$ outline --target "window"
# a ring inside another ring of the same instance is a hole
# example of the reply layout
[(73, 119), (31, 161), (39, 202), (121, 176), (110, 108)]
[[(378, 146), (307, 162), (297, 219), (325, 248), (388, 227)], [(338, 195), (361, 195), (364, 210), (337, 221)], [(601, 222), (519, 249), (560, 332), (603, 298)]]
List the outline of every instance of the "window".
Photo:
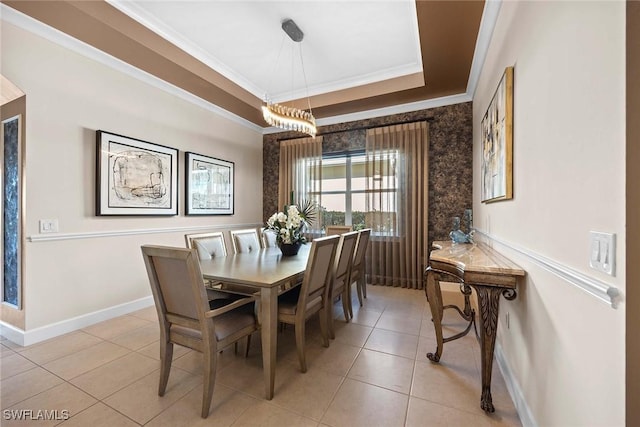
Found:
[(322, 160), (322, 174), (320, 192), (315, 194), (319, 196), (321, 222), (322, 226), (331, 225), (350, 225), (356, 230), (368, 227), (374, 228), (374, 232), (394, 234), (397, 229), (396, 224), (397, 200), (396, 151), (392, 150), (368, 155), (362, 152), (326, 156)]

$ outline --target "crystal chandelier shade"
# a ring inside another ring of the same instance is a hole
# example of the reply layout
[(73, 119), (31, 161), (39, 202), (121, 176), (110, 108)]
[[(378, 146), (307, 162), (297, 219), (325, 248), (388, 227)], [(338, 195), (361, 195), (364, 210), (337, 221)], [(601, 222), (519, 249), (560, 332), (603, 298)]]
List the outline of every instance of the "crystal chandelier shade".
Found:
[[(317, 131), (315, 119), (311, 111), (310, 101), (308, 98), (309, 106), (309, 111), (302, 110), (298, 108), (272, 103), (267, 99), (262, 107), (263, 117), (268, 124), (285, 130), (303, 132), (315, 138)], [(292, 19), (287, 19), (282, 22), (282, 29), (294, 42), (300, 43), (304, 37), (304, 34)], [(300, 50), (300, 58), (302, 65), (303, 76), (305, 75), (305, 87), (306, 85), (306, 77), (304, 70), (304, 64), (302, 60), (302, 54)]]
[(294, 107), (290, 107), (266, 102), (262, 109), (264, 119), (269, 125), (281, 128), (287, 130), (299, 131), (315, 137), (317, 132), (315, 119), (311, 113)]

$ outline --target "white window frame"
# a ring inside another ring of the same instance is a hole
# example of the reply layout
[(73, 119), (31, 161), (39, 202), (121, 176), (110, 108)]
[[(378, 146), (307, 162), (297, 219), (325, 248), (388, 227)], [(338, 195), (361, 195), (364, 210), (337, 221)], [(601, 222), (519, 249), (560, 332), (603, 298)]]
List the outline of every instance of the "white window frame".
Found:
[[(322, 197), (325, 195), (344, 195), (345, 201), (345, 225), (349, 226), (353, 226), (352, 197), (355, 194), (371, 194), (394, 193), (396, 198), (396, 206), (397, 208), (398, 188), (373, 190), (369, 189), (355, 190), (352, 189), (352, 159), (362, 157), (366, 162), (366, 153), (363, 151), (359, 151), (355, 152), (348, 152), (336, 154), (331, 154), (323, 156), (323, 159), (345, 159), (345, 174), (346, 186), (345, 190), (339, 190), (314, 192), (310, 193), (318, 197), (319, 202), (322, 203)], [(397, 229), (393, 231), (397, 234)], [(323, 222), (322, 227), (326, 226)]]

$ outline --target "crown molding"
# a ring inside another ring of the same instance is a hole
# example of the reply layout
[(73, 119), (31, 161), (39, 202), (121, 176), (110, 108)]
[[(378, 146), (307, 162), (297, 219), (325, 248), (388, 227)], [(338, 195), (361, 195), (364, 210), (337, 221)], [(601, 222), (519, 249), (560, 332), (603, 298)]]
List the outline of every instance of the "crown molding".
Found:
[[(415, 102), (386, 107), (370, 110), (319, 119), (316, 119), (316, 126), (324, 126), (374, 118), (434, 108), (462, 103), (472, 101), (472, 97), (465, 93), (455, 95)], [(274, 127), (263, 128), (263, 134), (270, 134), (283, 132), (282, 129)]]
[[(44, 38), (109, 67), (137, 79), (251, 130), (264, 134), (278, 133), (283, 130), (272, 127), (262, 127), (207, 101), (135, 67), (64, 33), (3, 4), (0, 4), (0, 16), (2, 20)], [(482, 67), (484, 63), (493, 32), (500, 10), (501, 0), (486, 1), (481, 22), (466, 92), (461, 94), (352, 113), (324, 118), (317, 120), (317, 125), (322, 126), (432, 108), (472, 101)], [(121, 0), (113, 0), (108, 2), (119, 9), (124, 6)], [(216, 67), (222, 75), (228, 78), (220, 69), (216, 63)], [(412, 23), (417, 33), (417, 21)], [(158, 33), (164, 37), (168, 35), (162, 33)]]
[(4, 21), (59, 45), (81, 55), (152, 86), (211, 112), (221, 117), (257, 132), (261, 133), (263, 128), (214, 104), (200, 98), (182, 89), (106, 53), (65, 33), (47, 25), (10, 7), (0, 3), (0, 19)]
[(480, 74), (484, 64), (501, 6), (503, 0), (497, 0), (493, 1), (485, 1), (485, 4), (481, 20), (473, 58), (466, 93), (473, 98), (475, 93)]
[[(267, 94), (267, 88), (258, 86), (237, 72), (215, 56), (207, 52), (197, 44), (187, 39), (163, 22), (157, 19), (141, 7), (132, 2), (124, 0), (105, 0), (111, 5), (133, 19), (230, 80), (259, 99), (264, 99)], [(350, 77), (327, 84), (313, 85), (293, 91), (269, 93), (269, 98), (272, 102), (279, 103), (301, 98), (332, 92), (400, 77), (423, 71), (422, 64), (422, 54), (420, 48), (420, 43), (415, 43), (415, 61), (395, 67), (356, 77)], [(410, 14), (416, 18), (410, 24), (415, 40), (419, 40), (419, 33), (415, 1), (408, 1), (406, 5)]]

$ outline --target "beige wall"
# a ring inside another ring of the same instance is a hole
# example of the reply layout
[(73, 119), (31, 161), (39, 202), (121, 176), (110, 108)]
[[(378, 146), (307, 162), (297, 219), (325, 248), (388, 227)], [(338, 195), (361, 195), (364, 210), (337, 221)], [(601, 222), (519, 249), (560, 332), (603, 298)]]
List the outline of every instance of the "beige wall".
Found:
[[(634, 219), (627, 222), (627, 281), (630, 285), (627, 289), (627, 305), (635, 309), (627, 310), (626, 334), (626, 422), (628, 426), (640, 425), (640, 407), (637, 403), (640, 396), (640, 336), (637, 329), (640, 322), (640, 311), (636, 308), (640, 307), (640, 264), (636, 261), (640, 260), (640, 224), (637, 219), (640, 218), (640, 190), (637, 185), (640, 181), (640, 170), (637, 166), (640, 161), (640, 123), (638, 119), (640, 115), (640, 83), (637, 78), (626, 78), (627, 106), (626, 118), (627, 126), (626, 200), (627, 206), (627, 218)], [(627, 51), (627, 76), (640, 76), (640, 2), (632, 1), (627, 1), (626, 20), (627, 42), (626, 47)]]
[[(625, 291), (625, 2), (503, 2), (474, 98), (474, 223), (479, 229), (528, 253), (539, 254), (561, 265), (605, 282)], [(625, 417), (625, 302), (616, 310), (570, 283), (543, 269), (529, 257), (494, 241), (494, 246), (523, 267), (529, 273), (514, 302), (502, 300), (498, 341), (507, 366), (530, 413), (520, 413), (540, 425), (623, 425)], [(514, 200), (482, 205), (480, 199), (480, 167), (481, 163), (480, 122), (505, 67), (515, 66), (514, 92)], [(615, 233), (618, 239), (616, 276), (612, 277), (589, 268), (589, 230)], [(506, 327), (505, 316), (510, 312), (510, 329)]]
[[(123, 231), (261, 223), (262, 210), (262, 134), (240, 125), (134, 78), (13, 25), (2, 22), (2, 73), (27, 94), (26, 209), (26, 237), (39, 234), (39, 219), (57, 218), (61, 234), (109, 233)], [(25, 306), (27, 331), (149, 296), (150, 292), (139, 248), (144, 243), (184, 245), (183, 232), (170, 232), (48, 241), (26, 242)], [(179, 217), (98, 217), (94, 216), (95, 168), (95, 132), (97, 128), (179, 149)], [(235, 216), (184, 217), (184, 151), (191, 151), (235, 162)]]

